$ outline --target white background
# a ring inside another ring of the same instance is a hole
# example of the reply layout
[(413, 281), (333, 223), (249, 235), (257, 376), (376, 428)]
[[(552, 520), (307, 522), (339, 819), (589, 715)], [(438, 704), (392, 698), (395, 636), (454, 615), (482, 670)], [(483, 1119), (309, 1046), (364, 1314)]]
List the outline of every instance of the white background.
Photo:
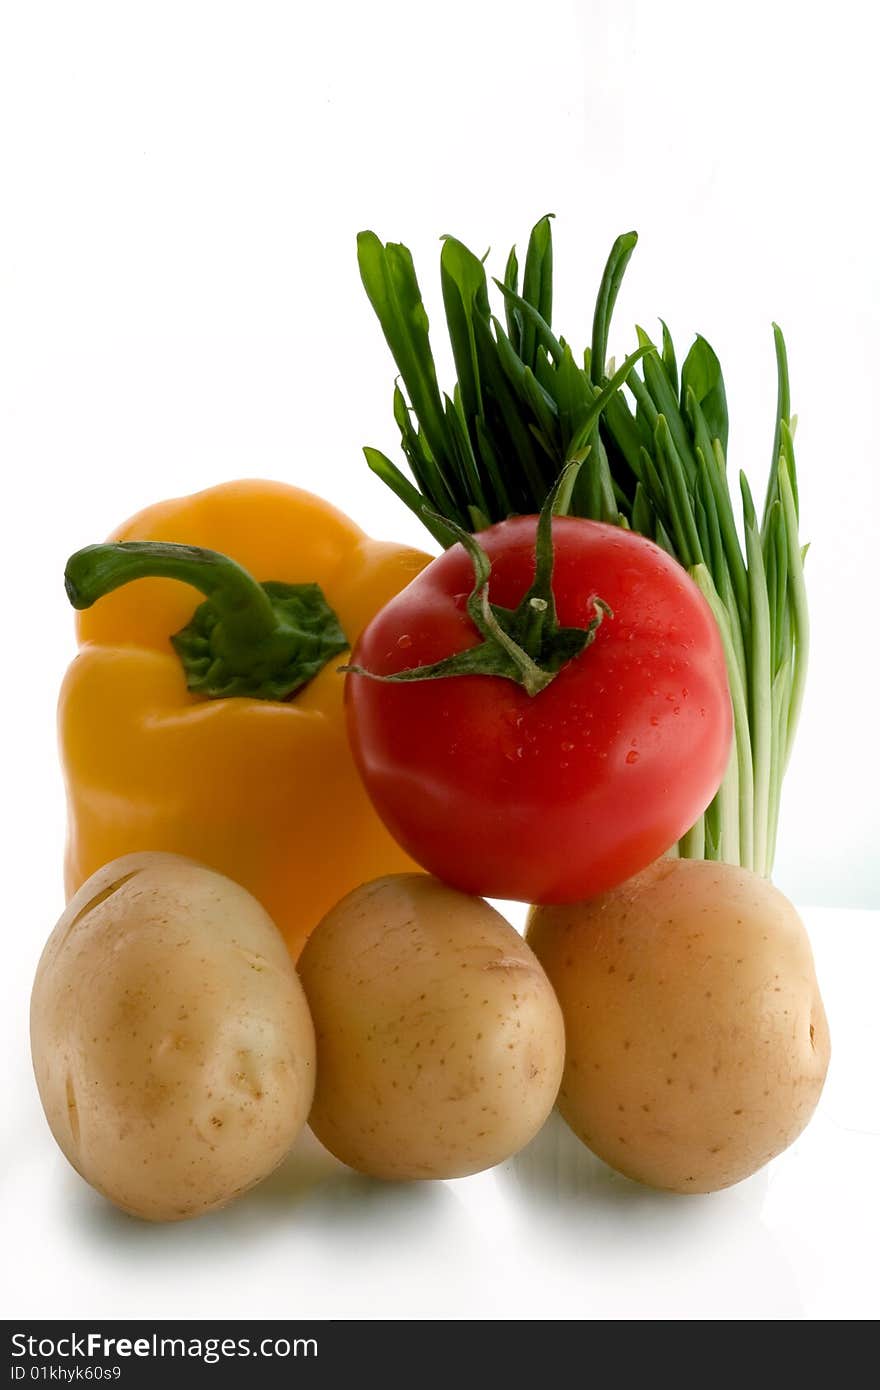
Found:
[[(617, 0), (423, 4), (167, 3), (5, 3), (0, 20), (0, 455), (2, 459), (2, 830), (7, 956), (2, 982), (10, 1077), (7, 1124), (4, 1200), (25, 1216), (12, 1178), (31, 1143), (59, 1222), (80, 1223), (68, 1253), (112, 1230), (77, 1202), (42, 1129), (28, 1070), (25, 1006), (35, 960), (60, 907), (63, 803), (52, 730), (57, 685), (74, 645), (60, 578), (66, 556), (150, 501), (246, 474), (282, 478), (324, 493), (377, 535), (428, 544), (418, 524), (367, 471), (359, 451), (364, 442), (398, 453), (390, 406), (393, 366), (358, 280), (353, 239), (362, 226), (411, 246), (439, 329), (438, 235), (452, 231), (501, 268), (507, 251), (546, 210), (556, 212), (556, 322), (575, 343), (587, 342), (596, 285), (613, 236), (634, 226), (641, 235), (618, 305), (612, 352), (633, 344), (632, 323), (667, 318), (682, 356), (694, 329), (710, 338), (725, 368), (731, 417), (730, 468), (744, 467), (762, 496), (776, 398), (770, 319), (783, 324), (789, 344), (814, 636), (808, 700), (784, 802), (775, 879), (802, 906), (878, 908), (877, 397), (880, 285), (876, 163), (878, 18), (867, 2), (718, 5)], [(865, 963), (843, 943), (860, 939), (839, 911), (827, 939), (836, 940), (839, 1008)], [(440, 1281), (436, 1313), (457, 1311), (454, 1261)], [(166, 1270), (150, 1237), (146, 1286), (159, 1288)], [(828, 1190), (800, 1192), (805, 1209), (830, 1200)], [(130, 1232), (122, 1243), (133, 1261), (142, 1247)], [(39, 1283), (23, 1288), (34, 1313)], [(43, 1203), (42, 1178), (28, 1200)]]

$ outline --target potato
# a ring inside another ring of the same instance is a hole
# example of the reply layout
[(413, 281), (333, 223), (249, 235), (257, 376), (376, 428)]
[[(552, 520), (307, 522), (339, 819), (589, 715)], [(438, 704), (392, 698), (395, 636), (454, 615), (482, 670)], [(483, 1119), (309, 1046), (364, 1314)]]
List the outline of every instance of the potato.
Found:
[(563, 1068), (564, 1038), (561, 1012), (546, 976), (520, 935), (484, 900), (468, 897), (423, 874), (383, 877), (352, 892), (324, 917), (306, 944), (299, 966), (317, 1035), (318, 1078), (310, 1123), (318, 1138), (342, 1161), (363, 1173), (385, 1179), (453, 1178), (481, 1171), (512, 1155), (535, 1135), (552, 1109)]
[(304, 995), (280, 934), (257, 900), (231, 880), (190, 860), (170, 854), (142, 853), (122, 857), (95, 873), (72, 899), (50, 938), (39, 963), (31, 1001), (32, 1058), (40, 1096), (52, 1133), (68, 1160), (90, 1184), (127, 1212), (153, 1221), (193, 1217), (221, 1206), (266, 1176), (284, 1157), (308, 1115), (314, 1084), (314, 1034)]
[(766, 880), (738, 867), (700, 861), (664, 859), (619, 887), (585, 904), (532, 908), (526, 936), (558, 993), (567, 1029), (567, 1058), (558, 1107), (583, 1142), (616, 1170), (649, 1185), (681, 1192), (709, 1192), (747, 1178), (788, 1146), (805, 1127), (818, 1101), (829, 1062), (829, 1035), (806, 931), (790, 902)]

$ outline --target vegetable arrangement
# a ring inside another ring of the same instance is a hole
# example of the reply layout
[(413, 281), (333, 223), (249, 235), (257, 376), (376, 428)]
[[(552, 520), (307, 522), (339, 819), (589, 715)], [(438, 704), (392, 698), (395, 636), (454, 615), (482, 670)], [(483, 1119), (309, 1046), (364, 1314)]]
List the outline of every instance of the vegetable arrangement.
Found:
[[(544, 218), (532, 232), (521, 291), (513, 252), (502, 285), (506, 325), (491, 315), (483, 264), (448, 237), (440, 273), (459, 383), (441, 399), (410, 253), (362, 234), (360, 270), (410, 394), (394, 393), (403, 446), (418, 487), (373, 449), (367, 459), (445, 546), (439, 558), (372, 540), (322, 500), (278, 483), (238, 482), (146, 509), (102, 543), (73, 554), (64, 575), (82, 643), (60, 695), (61, 746), (68, 791), (67, 907), (44, 949), (31, 998), (32, 1059), (44, 1110), (59, 1147), (84, 1178), (128, 1213), (159, 1221), (212, 1211), (259, 1181), (284, 1157), (305, 1122), (345, 1164), (383, 1180), (458, 1177), (502, 1162), (536, 1135), (556, 1100), (574, 1132), (605, 1161), (639, 1182), (686, 1192), (708, 1192), (743, 1179), (791, 1143), (812, 1115), (827, 1069), (830, 1041), (807, 938), (794, 909), (769, 883), (783, 774), (803, 692), (807, 631), (784, 347), (777, 332), (780, 396), (774, 459), (761, 528), (744, 485), (746, 556), (740, 552), (724, 470), (727, 424), (721, 368), (699, 338), (678, 373), (667, 328), (658, 351), (645, 337), (619, 370), (604, 365), (611, 312), (635, 237), (619, 238), (605, 272), (584, 365), (551, 330), (551, 224)], [(532, 902), (525, 941), (482, 899), (487, 895)]]
[(444, 239), (439, 265), (444, 307), (457, 375), (454, 393), (441, 398), (419, 285), (409, 250), (364, 231), (357, 240), (361, 275), (410, 400), (395, 386), (394, 413), (415, 487), (385, 454), (367, 447), (367, 463), (447, 546), (456, 534), (444, 522), (479, 531), (515, 512), (539, 510), (566, 462), (585, 460), (569, 498), (569, 512), (648, 535), (686, 567), (712, 607), (724, 645), (735, 721), (735, 755), (712, 803), (678, 842), (681, 855), (736, 863), (768, 875), (773, 865), (782, 778), (791, 752), (804, 690), (809, 636), (802, 553), (798, 537), (798, 495), (786, 349), (782, 332), (774, 325), (778, 380), (777, 420), (762, 518), (759, 524), (746, 475), (740, 472), (745, 548), (743, 556), (726, 476), (728, 416), (721, 365), (706, 339), (698, 335), (678, 371), (674, 342), (664, 322), (660, 348), (639, 328), (639, 345), (616, 373), (606, 362), (610, 324), (620, 285), (637, 240), (635, 232), (620, 236), (611, 250), (598, 292), (589, 347), (580, 355), (552, 329), (553, 271), (551, 220), (545, 216), (532, 230), (520, 283), (515, 249), (496, 287), (504, 303), (505, 323), (492, 313), (483, 262), (452, 236)]

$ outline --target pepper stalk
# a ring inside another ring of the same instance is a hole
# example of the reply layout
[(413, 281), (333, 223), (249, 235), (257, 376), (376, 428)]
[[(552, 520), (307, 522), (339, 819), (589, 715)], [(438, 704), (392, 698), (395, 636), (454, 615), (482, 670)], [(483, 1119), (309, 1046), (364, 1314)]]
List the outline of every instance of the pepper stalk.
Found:
[(143, 577), (171, 578), (190, 585), (206, 596), (186, 626), (168, 637), (180, 660), (189, 691), (211, 699), (242, 697), (280, 701), (289, 699), (350, 644), (318, 583), (257, 582), (244, 568), (224, 554), (204, 548), (173, 543), (134, 541), (90, 545), (70, 556), (65, 569), (65, 589), (72, 607), (82, 611), (121, 586)]
[(617, 372), (606, 362), (609, 328), (620, 284), (638, 238), (634, 232), (617, 237), (597, 294), (590, 345), (580, 356), (552, 328), (552, 236), (549, 216), (532, 229), (521, 280), (516, 250), (508, 258), (503, 279), (493, 281), (503, 304), (504, 322), (492, 310), (484, 263), (455, 238), (444, 238), (440, 260), (441, 289), (457, 379), (452, 395), (440, 393), (422, 298), (410, 251), (363, 231), (357, 240), (361, 277), (400, 373), (392, 405), (411, 479), (380, 450), (365, 448), (368, 465), (421, 519), (440, 543), (448, 547), (462, 528), (477, 532), (515, 512), (539, 512), (562, 470), (574, 460), (583, 463), (560, 510), (637, 530), (657, 542), (689, 570), (713, 610), (725, 649), (736, 733), (730, 763), (721, 788), (703, 816), (670, 853), (735, 863), (769, 876), (773, 866), (783, 777), (791, 752), (804, 691), (809, 641), (809, 625), (798, 524), (798, 492), (786, 351), (782, 331), (774, 324), (778, 387), (777, 422), (761, 523), (744, 474), (740, 474), (743, 552), (727, 478), (728, 413), (721, 366), (709, 343), (698, 334), (679, 370), (672, 338), (664, 321), (659, 345), (638, 327), (638, 347)]

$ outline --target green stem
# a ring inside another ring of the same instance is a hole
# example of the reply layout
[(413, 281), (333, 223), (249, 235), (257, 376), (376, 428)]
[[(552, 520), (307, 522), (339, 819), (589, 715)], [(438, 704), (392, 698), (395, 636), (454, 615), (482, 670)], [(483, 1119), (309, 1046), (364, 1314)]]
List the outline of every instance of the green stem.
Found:
[(727, 769), (716, 799), (718, 810), (719, 833), (718, 840), (718, 857), (721, 861), (737, 865), (741, 863), (739, 811), (739, 764), (736, 747), (732, 747)]
[(680, 848), (681, 858), (703, 859), (705, 850), (705, 819), (702, 815), (680, 841)]
[(746, 541), (751, 608), (751, 642), (749, 692), (752, 753), (754, 772), (754, 870), (764, 876), (769, 872), (768, 855), (769, 805), (771, 784), (772, 737), (771, 636), (768, 594), (760, 538), (755, 521), (746, 520)]
[(784, 775), (787, 738), (786, 732), (791, 690), (791, 664), (788, 657), (774, 679), (772, 690), (772, 749), (770, 805), (768, 824), (768, 872), (774, 858), (777, 835), (782, 783)]
[(783, 772), (788, 764), (803, 701), (809, 653), (810, 632), (808, 607), (803, 568), (803, 554), (799, 544), (796, 506), (789, 469), (783, 459), (779, 466), (779, 488), (785, 522), (786, 543), (788, 548), (788, 573), (794, 641), (792, 683), (787, 722)]
[(266, 591), (247, 571), (227, 556), (209, 549), (161, 542), (122, 542), (87, 546), (72, 556), (65, 569), (65, 588), (72, 606), (80, 610), (89, 608), (100, 598), (134, 580), (145, 577), (169, 578), (191, 585), (208, 599), (223, 622), (228, 650), (248, 650), (277, 630), (278, 620)]
[(586, 650), (604, 618), (614, 616), (608, 605), (596, 595), (592, 600), (594, 613), (586, 628), (564, 628), (559, 625), (552, 587), (554, 560), (552, 522), (560, 496), (580, 467), (579, 463), (567, 463), (541, 508), (536, 530), (534, 581), (515, 610), (491, 604), (489, 597), (491, 560), (475, 538), (451, 522), (447, 522), (470, 558), (474, 571), (474, 584), (467, 601), (467, 612), (483, 641), (435, 663), (388, 674), (378, 673), (356, 664), (339, 668), (351, 675), (393, 683), (416, 682), (472, 675), (492, 675), (517, 682), (531, 698), (541, 693), (555, 678), (563, 666)]
[(591, 377), (595, 385), (600, 384), (604, 376), (608, 334), (611, 318), (624, 273), (637, 242), (637, 233), (631, 232), (621, 235), (615, 240), (603, 273), (594, 313), (591, 350)]
[(709, 604), (718, 625), (725, 654), (734, 721), (734, 747), (738, 765), (739, 809), (739, 861), (744, 868), (755, 868), (754, 817), (754, 772), (749, 720), (749, 711), (746, 674), (739, 664), (732, 635), (729, 615), (720, 600), (707, 568), (700, 564), (689, 572)]
[(88, 546), (72, 556), (65, 569), (65, 588), (72, 606), (81, 611), (128, 582), (147, 577), (169, 578), (191, 585), (206, 597), (187, 626), (169, 638), (181, 660), (190, 690), (215, 698), (239, 696), (278, 700), (286, 699), (311, 679), (330, 659), (349, 645), (336, 617), (318, 584), (259, 583), (242, 567), (224, 554), (198, 547), (160, 542), (124, 542)]
[(522, 646), (529, 655), (534, 656), (540, 651), (541, 639), (550, 602), (546, 598), (533, 597), (529, 601), (531, 616), (525, 625)]

